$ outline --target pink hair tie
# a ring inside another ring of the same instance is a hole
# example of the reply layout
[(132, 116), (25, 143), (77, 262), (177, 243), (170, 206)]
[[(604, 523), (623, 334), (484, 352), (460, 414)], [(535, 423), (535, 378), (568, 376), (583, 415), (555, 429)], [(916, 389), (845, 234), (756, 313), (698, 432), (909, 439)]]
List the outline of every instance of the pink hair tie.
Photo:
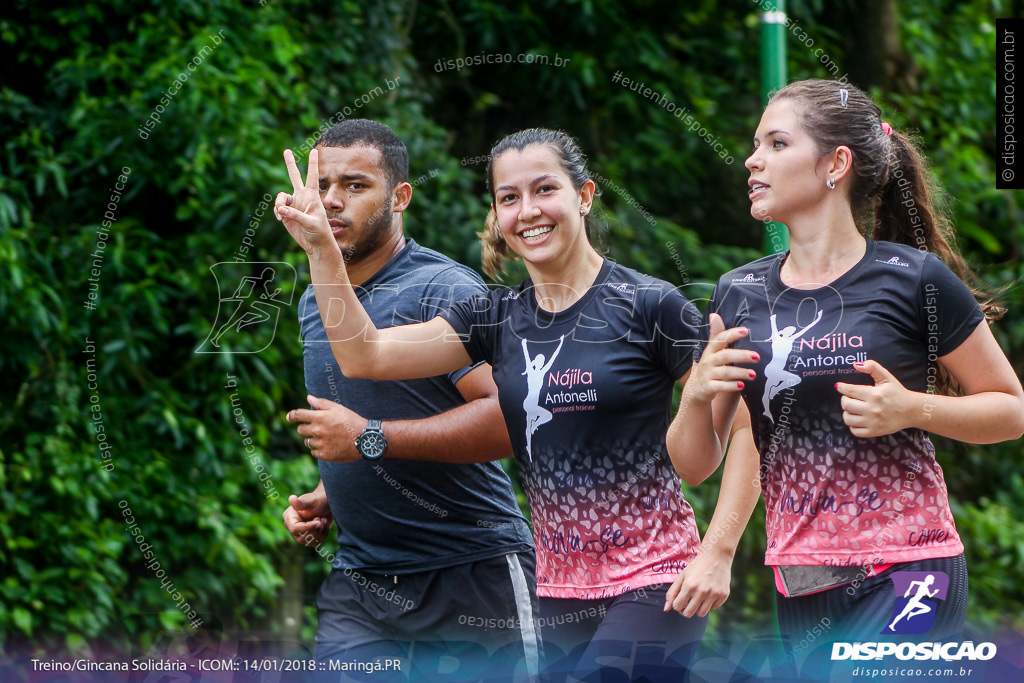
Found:
[(883, 121), (880, 126), (887, 136), (892, 136), (893, 130), (889, 123)]

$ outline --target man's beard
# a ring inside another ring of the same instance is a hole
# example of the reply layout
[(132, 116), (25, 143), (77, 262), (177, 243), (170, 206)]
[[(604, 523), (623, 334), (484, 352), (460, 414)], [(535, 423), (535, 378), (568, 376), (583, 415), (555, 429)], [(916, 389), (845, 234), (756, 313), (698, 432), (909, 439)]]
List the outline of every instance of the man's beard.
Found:
[(354, 265), (379, 248), (386, 240), (390, 232), (391, 226), (392, 199), (390, 196), (377, 212), (367, 218), (359, 240), (344, 249), (343, 256), (346, 263)]

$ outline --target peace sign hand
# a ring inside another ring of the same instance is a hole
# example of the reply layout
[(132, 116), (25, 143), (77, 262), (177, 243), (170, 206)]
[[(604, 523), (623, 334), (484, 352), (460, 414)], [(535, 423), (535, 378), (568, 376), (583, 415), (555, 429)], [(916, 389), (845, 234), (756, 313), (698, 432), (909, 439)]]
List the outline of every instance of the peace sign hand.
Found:
[(336, 246), (319, 191), (318, 150), (314, 148), (310, 151), (308, 163), (307, 178), (304, 184), (291, 150), (284, 150), (284, 158), (293, 190), (291, 194), (282, 192), (277, 195), (274, 207), (275, 217), (283, 223), (291, 236), (308, 255), (312, 255), (325, 247)]

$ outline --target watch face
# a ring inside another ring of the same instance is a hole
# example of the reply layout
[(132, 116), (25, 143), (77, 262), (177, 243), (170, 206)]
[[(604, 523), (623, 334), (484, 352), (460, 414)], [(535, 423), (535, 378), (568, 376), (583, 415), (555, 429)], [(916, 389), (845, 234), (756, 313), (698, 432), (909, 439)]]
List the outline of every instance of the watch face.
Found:
[(358, 448), (363, 456), (370, 459), (377, 459), (382, 456), (387, 446), (386, 441), (382, 433), (378, 431), (369, 431), (360, 435), (358, 442)]

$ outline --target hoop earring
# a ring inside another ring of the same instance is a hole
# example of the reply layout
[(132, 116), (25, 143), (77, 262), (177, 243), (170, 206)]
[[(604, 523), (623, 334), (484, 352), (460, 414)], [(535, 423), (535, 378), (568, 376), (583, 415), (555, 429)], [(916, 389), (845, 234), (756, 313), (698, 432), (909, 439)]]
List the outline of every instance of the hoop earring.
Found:
[(830, 190), (835, 189), (835, 180), (831, 178), (830, 178), (826, 181), (826, 185)]

